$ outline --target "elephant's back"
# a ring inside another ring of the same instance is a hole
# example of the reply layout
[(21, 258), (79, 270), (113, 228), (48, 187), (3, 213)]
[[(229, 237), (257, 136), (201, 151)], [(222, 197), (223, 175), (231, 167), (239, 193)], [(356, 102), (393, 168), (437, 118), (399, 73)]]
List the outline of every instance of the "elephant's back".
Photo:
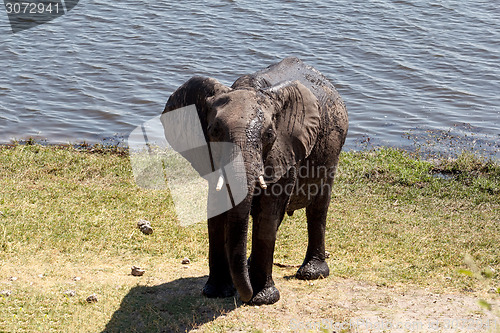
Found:
[(236, 89), (240, 89), (249, 87), (254, 88), (264, 88), (274, 86), (288, 81), (292, 82), (297, 80), (310, 89), (320, 102), (329, 97), (335, 99), (340, 98), (340, 96), (332, 83), (320, 72), (311, 66), (307, 65), (299, 59), (295, 57), (288, 57), (278, 63), (271, 65), (264, 69), (249, 75), (245, 75), (236, 80), (232, 87)]
[(269, 82), (271, 86), (279, 84), (288, 81), (299, 81), (313, 92), (320, 102), (325, 100), (329, 96), (335, 99), (340, 98), (340, 96), (332, 83), (320, 72), (311, 66), (306, 64), (296, 57), (289, 57), (260, 71), (257, 72), (253, 75), (257, 77), (262, 77), (265, 81)]
[(322, 118), (324, 124), (334, 124), (337, 129), (343, 132), (344, 137), (347, 133), (348, 121), (346, 108), (344, 102), (333, 84), (320, 72), (311, 66), (306, 64), (296, 57), (288, 57), (278, 63), (271, 65), (264, 69), (249, 75), (245, 75), (236, 80), (232, 87), (235, 89), (243, 89), (247, 88), (260, 89), (274, 86), (289, 81), (298, 81), (311, 90), (318, 100), (322, 109)]

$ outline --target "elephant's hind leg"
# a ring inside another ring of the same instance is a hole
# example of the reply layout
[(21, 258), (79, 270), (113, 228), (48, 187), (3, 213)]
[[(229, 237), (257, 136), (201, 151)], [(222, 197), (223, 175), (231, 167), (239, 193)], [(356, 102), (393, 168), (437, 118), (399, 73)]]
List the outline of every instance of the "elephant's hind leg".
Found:
[(328, 180), (327, 183), (321, 186), (319, 191), (310, 204), (306, 209), (306, 213), (308, 229), (308, 245), (306, 255), (303, 263), (296, 273), (297, 279), (309, 280), (323, 278), (327, 277), (329, 274), (329, 268), (325, 260), (325, 233), (327, 213), (331, 195), (331, 186), (334, 180)]

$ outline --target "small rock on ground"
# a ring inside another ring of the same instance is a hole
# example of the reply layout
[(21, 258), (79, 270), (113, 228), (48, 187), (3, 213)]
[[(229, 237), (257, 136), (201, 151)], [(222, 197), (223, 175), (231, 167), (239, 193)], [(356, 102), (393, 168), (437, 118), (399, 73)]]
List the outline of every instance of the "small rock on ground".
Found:
[(77, 296), (76, 295), (76, 291), (72, 290), (68, 290), (64, 292), (64, 295), (71, 297)]
[(97, 295), (95, 294), (93, 294), (91, 295), (86, 298), (86, 302), (89, 303), (94, 303), (98, 302)]
[(142, 220), (142, 219), (137, 222), (137, 225), (141, 232), (147, 235), (149, 235), (153, 233), (153, 229), (151, 226), (150, 222), (146, 220)]
[(190, 259), (186, 257), (184, 258), (183, 258), (181, 263), (185, 265), (190, 264)]
[(140, 268), (141, 267), (133, 266), (132, 266), (131, 270), (131, 274), (134, 276), (142, 276), (145, 272), (145, 270)]
[(0, 296), (2, 296), (7, 297), (11, 295), (13, 293), (9, 290), (4, 290), (0, 291)]

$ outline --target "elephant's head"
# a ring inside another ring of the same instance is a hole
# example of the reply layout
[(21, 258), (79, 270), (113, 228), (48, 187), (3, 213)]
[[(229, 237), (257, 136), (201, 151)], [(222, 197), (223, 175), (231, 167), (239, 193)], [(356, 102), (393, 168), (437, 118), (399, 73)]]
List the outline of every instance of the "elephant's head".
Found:
[[(166, 105), (164, 113), (195, 104), (205, 139), (210, 142), (228, 142), (243, 155), (243, 161), (236, 169), (235, 178), (240, 174), (246, 177), (246, 199), (227, 212), (228, 220), (226, 227), (226, 250), (233, 281), (243, 301), (249, 301), (252, 296), (252, 288), (249, 281), (246, 263), (246, 238), (252, 197), (256, 186), (266, 187), (282, 178), (292, 166), (309, 155), (316, 141), (320, 125), (320, 111), (318, 101), (311, 91), (298, 81), (284, 83), (274, 86), (261, 89), (247, 88), (230, 88), (211, 78), (193, 77), (173, 93)], [(213, 169), (226, 165), (232, 160), (235, 152), (230, 150), (219, 152), (209, 151)], [(179, 129), (184, 124), (175, 124), (176, 129), (168, 130), (169, 125), (164, 123), (167, 139), (175, 149), (175, 141), (180, 140)], [(198, 153), (184, 155), (202, 175), (207, 173), (194, 158)], [(220, 189), (221, 183), (228, 180), (219, 179), (219, 181), (213, 181), (210, 187)]]

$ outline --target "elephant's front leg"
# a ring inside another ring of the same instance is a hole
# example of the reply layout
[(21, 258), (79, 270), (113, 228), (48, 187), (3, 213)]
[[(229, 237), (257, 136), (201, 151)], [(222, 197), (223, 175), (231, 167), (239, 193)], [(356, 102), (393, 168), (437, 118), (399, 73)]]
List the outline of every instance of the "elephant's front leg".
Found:
[(331, 196), (331, 188), (333, 183), (333, 179), (323, 179), (317, 187), (310, 188), (319, 190), (315, 195), (311, 203), (306, 208), (306, 212), (308, 231), (308, 245), (306, 255), (303, 263), (296, 274), (297, 279), (309, 280), (328, 277), (329, 273), (329, 267), (325, 260), (325, 235), (327, 214)]
[(203, 289), (203, 294), (208, 297), (227, 297), (235, 295), (235, 289), (231, 277), (224, 245), (225, 244), (224, 235), (224, 225), (227, 218), (227, 213), (222, 214), (208, 219), (209, 249), (209, 270), (210, 268), (209, 278)]
[(273, 260), (277, 229), (284, 215), (286, 203), (288, 202), (288, 195), (274, 196), (269, 194), (273, 192), (273, 187), (282, 186), (279, 188), (284, 188), (282, 184), (277, 183), (272, 185), (263, 193), (255, 198), (254, 205), (252, 209), (253, 224), (252, 241), (252, 250), (250, 260), (250, 278), (254, 293), (253, 297), (249, 303), (255, 305), (268, 304), (272, 304), (278, 301), (280, 297), (279, 291), (275, 286), (272, 276)]

